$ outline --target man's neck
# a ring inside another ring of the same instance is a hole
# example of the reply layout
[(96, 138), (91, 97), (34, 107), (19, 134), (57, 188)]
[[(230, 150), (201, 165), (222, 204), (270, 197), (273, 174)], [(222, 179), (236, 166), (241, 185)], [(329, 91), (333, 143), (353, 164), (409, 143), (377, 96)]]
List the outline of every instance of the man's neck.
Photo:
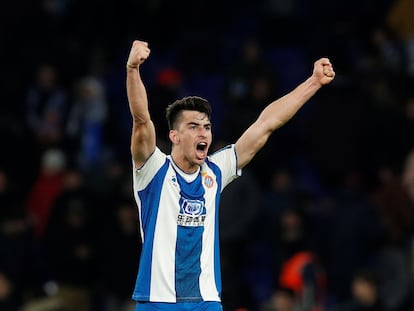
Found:
[(186, 174), (192, 174), (196, 173), (199, 169), (199, 165), (192, 165), (187, 161), (186, 161), (184, 157), (180, 157), (173, 153), (171, 153), (171, 158), (173, 162), (173, 164), (183, 172)]

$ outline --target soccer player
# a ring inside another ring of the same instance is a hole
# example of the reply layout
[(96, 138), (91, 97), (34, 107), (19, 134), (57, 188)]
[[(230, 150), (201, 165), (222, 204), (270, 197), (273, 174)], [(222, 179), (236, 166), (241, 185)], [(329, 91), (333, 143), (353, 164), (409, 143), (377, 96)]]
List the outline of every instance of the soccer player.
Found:
[(129, 105), (133, 120), (131, 147), (133, 167), (133, 190), (138, 209), (142, 242), (142, 250), (136, 284), (132, 298), (137, 302), (135, 311), (162, 310), (222, 310), (219, 244), (218, 229), (218, 210), (221, 192), (232, 181), (241, 175), (243, 169), (264, 145), (273, 131), (285, 124), (322, 86), (328, 84), (334, 79), (335, 73), (328, 58), (321, 58), (315, 62), (312, 75), (288, 94), (270, 103), (236, 142), (211, 154), (207, 153), (212, 143), (211, 107), (207, 100), (197, 96), (189, 96), (175, 101), (166, 108), (166, 116), (169, 128), (169, 138), (171, 142), (171, 152), (168, 156), (156, 146), (156, 134), (149, 110), (146, 90), (140, 74), (140, 66), (149, 58), (150, 50), (147, 42), (135, 40), (132, 45), (126, 66), (126, 86)]

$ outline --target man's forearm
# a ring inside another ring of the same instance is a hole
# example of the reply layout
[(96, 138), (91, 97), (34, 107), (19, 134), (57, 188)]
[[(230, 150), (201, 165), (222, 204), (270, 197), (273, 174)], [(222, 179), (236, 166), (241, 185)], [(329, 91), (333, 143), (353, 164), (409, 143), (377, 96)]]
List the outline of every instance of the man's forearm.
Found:
[(145, 122), (149, 118), (148, 105), (147, 93), (144, 85), (141, 79), (138, 67), (131, 67), (127, 65), (126, 67), (127, 73), (126, 85), (130, 111), (135, 122)]
[(315, 77), (311, 77), (302, 83), (289, 93), (273, 102), (268, 106), (264, 109), (259, 118), (268, 126), (270, 131), (273, 131), (280, 127), (290, 120), (305, 103), (321, 88), (321, 85)]

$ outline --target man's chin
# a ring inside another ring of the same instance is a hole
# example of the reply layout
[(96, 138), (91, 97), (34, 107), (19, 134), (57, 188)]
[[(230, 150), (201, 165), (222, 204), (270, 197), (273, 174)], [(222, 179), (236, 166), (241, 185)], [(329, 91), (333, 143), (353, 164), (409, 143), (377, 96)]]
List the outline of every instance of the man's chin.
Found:
[(205, 162), (206, 158), (206, 156), (196, 156), (196, 160), (199, 165), (203, 164)]
[(201, 158), (197, 158), (197, 163), (201, 165), (202, 164), (205, 162), (205, 158), (199, 159)]
[(204, 162), (205, 161), (207, 157), (207, 153), (203, 152), (204, 153), (196, 153), (195, 156), (197, 160), (197, 161), (201, 161), (203, 164)]

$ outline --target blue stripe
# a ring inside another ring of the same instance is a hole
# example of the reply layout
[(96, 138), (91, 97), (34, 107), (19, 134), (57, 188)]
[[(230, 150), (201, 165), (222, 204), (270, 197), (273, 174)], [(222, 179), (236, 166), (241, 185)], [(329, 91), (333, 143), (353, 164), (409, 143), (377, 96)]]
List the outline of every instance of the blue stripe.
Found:
[[(175, 265), (175, 281), (177, 302), (190, 301), (198, 301), (202, 300), (199, 284), (199, 279), (201, 272), (200, 260), (202, 248), (202, 238), (204, 230), (204, 226), (183, 226), (179, 225), (177, 228), (177, 237)], [(205, 215), (204, 195), (205, 191), (202, 185), (201, 174), (192, 182), (188, 183), (177, 173), (177, 180), (180, 186), (181, 193), (180, 204), (180, 214), (192, 215), (185, 213), (185, 206), (187, 200), (192, 201), (196, 201), (202, 205), (202, 209), (200, 213)]]
[(151, 273), (154, 235), (160, 199), (161, 191), (160, 192), (168, 167), (168, 161), (163, 165), (146, 188), (138, 192), (138, 195), (141, 201), (141, 211), (140, 220), (144, 235), (144, 242), (142, 248), (141, 256), (139, 265), (140, 267), (135, 286), (135, 289), (133, 295), (133, 299), (138, 300), (148, 300), (150, 295)]
[(220, 264), (219, 231), (219, 217), (220, 195), (220, 191), (222, 187), (222, 174), (220, 168), (215, 164), (207, 160), (206, 163), (210, 168), (216, 176), (217, 186), (216, 199), (215, 222), (216, 226), (215, 226), (214, 249), (214, 267), (216, 286), (220, 298), (222, 292), (221, 269)]
[(178, 234), (176, 252), (176, 260), (175, 281), (177, 302), (201, 300), (201, 294), (199, 284), (199, 277), (201, 273), (200, 260), (202, 248), (201, 238), (204, 230), (203, 226), (197, 227), (188, 227), (178, 226)]
[(175, 303), (153, 302), (139, 302), (136, 304), (135, 311), (224, 311), (220, 302), (212, 301), (202, 301), (200, 302), (196, 302), (190, 303), (192, 302)]

